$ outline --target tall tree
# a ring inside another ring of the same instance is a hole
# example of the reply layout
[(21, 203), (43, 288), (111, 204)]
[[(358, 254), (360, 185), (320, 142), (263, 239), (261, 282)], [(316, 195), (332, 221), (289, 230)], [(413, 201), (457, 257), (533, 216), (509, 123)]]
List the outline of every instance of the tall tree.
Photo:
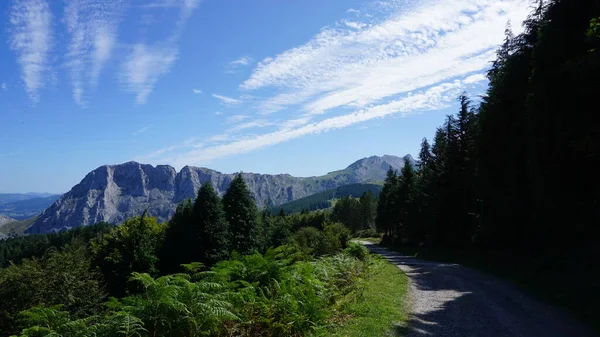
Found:
[(164, 241), (160, 250), (160, 258), (158, 266), (162, 274), (181, 272), (181, 264), (195, 261), (200, 255), (198, 241), (199, 236), (194, 225), (194, 207), (191, 199), (184, 199), (177, 207), (174, 215), (170, 220), (166, 229)]
[(229, 252), (229, 226), (225, 218), (221, 201), (215, 190), (210, 182), (206, 182), (201, 187), (194, 205), (193, 216), (193, 221), (196, 227), (194, 232), (189, 235), (197, 239), (198, 256), (190, 256), (191, 259), (186, 262), (200, 261), (205, 263), (211, 265), (226, 257)]
[(260, 222), (256, 205), (243, 179), (241, 174), (238, 174), (232, 181), (223, 198), (223, 202), (226, 218), (230, 226), (230, 236), (231, 248), (241, 254), (248, 254), (259, 248), (260, 240)]
[(376, 227), (379, 232), (385, 233), (385, 238), (390, 238), (394, 229), (396, 214), (392, 211), (395, 203), (394, 192), (396, 188), (397, 180), (397, 173), (390, 167), (387, 172), (386, 178), (384, 184), (384, 186), (379, 195), (379, 198), (377, 206)]
[(376, 202), (375, 198), (371, 192), (367, 191), (362, 194), (359, 200), (360, 210), (359, 214), (360, 216), (360, 229), (375, 229), (376, 206)]

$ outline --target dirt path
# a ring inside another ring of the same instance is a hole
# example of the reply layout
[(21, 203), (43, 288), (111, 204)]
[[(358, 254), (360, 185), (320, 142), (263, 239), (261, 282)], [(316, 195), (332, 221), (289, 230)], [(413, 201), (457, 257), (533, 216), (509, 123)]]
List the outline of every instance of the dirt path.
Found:
[(524, 292), (507, 283), (487, 274), (454, 264), (447, 264), (421, 260), (401, 255), (366, 242), (361, 242), (372, 251), (383, 256), (403, 270), (411, 279), (410, 296), (411, 317), (407, 328), (401, 328), (400, 335), (411, 337), (433, 336), (440, 337), (454, 336), (459, 337), (479, 336), (501, 337), (505, 336), (532, 337), (585, 337), (597, 335), (581, 325), (560, 309), (537, 301)]

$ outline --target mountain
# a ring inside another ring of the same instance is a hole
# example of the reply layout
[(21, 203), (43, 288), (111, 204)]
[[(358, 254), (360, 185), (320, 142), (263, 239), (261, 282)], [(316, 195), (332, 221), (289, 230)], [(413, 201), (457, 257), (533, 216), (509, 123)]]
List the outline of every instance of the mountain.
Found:
[[(41, 233), (97, 223), (104, 221), (115, 225), (130, 217), (140, 215), (146, 208), (149, 215), (158, 217), (160, 221), (166, 221), (171, 217), (178, 203), (187, 198), (194, 198), (202, 183), (210, 181), (219, 194), (223, 195), (236, 174), (227, 174), (205, 168), (186, 166), (179, 172), (169, 165), (152, 166), (135, 162), (128, 162), (123, 164), (102, 166), (87, 174), (83, 180), (45, 210), (27, 231), (29, 233)], [(386, 173), (389, 167), (400, 171), (404, 164), (403, 158), (387, 155), (382, 157), (374, 156), (359, 160), (342, 170), (331, 172), (323, 176), (313, 177), (294, 177), (288, 174), (273, 175), (250, 173), (241, 173), (246, 182), (259, 207), (278, 205), (344, 185), (381, 181), (385, 179)], [(408, 154), (408, 162), (415, 162)]]
[(272, 214), (278, 214), (282, 208), (286, 214), (297, 213), (306, 210), (313, 210), (326, 209), (332, 206), (332, 199), (337, 199), (349, 196), (356, 198), (359, 198), (364, 192), (371, 192), (374, 196), (378, 196), (383, 187), (382, 185), (370, 183), (365, 184), (353, 184), (341, 186), (337, 188), (328, 190), (276, 206), (271, 207), (269, 210)]
[(13, 218), (17, 220), (22, 220), (37, 216), (38, 215), (60, 198), (60, 195), (51, 195), (44, 197), (35, 197), (28, 199), (0, 203), (0, 214), (2, 214)]

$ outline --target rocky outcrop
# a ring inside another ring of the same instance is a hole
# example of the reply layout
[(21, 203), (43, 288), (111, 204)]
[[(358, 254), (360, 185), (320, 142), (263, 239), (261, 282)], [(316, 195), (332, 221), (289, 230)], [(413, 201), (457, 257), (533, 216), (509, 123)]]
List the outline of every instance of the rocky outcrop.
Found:
[[(178, 203), (187, 198), (194, 198), (202, 183), (210, 181), (219, 194), (223, 195), (236, 174), (226, 174), (205, 168), (186, 166), (178, 173), (173, 167), (166, 165), (153, 166), (134, 162), (128, 162), (123, 164), (102, 166), (87, 174), (83, 180), (43, 212), (27, 232), (32, 233), (41, 233), (65, 229), (102, 222), (117, 224), (130, 217), (140, 215), (146, 208), (149, 215), (155, 216), (161, 221), (166, 221), (172, 216)], [(404, 164), (403, 158), (392, 156), (375, 156), (359, 160), (343, 170), (332, 172), (320, 177), (294, 177), (287, 174), (272, 175), (249, 173), (241, 173), (259, 207), (279, 205), (329, 189), (349, 184), (370, 182), (384, 180), (389, 166), (399, 171)]]

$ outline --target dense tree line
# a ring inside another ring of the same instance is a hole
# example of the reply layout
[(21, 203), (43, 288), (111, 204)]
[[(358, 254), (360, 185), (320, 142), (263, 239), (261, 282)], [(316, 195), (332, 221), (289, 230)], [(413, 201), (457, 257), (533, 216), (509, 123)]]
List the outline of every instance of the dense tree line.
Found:
[(377, 197), (382, 188), (380, 185), (374, 184), (357, 184), (359, 183), (341, 186), (337, 188), (328, 190), (295, 200), (291, 202), (276, 206), (271, 207), (269, 211), (273, 214), (281, 213), (281, 210), (287, 214), (327, 209), (332, 206), (332, 200), (347, 197), (360, 198), (365, 192), (369, 192), (373, 195)]
[[(464, 94), (459, 97), (460, 109), (456, 115), (448, 116), (444, 124), (437, 129), (431, 146), (425, 138), (419, 155), (420, 170), (416, 173), (407, 166), (400, 172), (389, 172), (379, 200), (377, 222), (378, 229), (385, 233), (385, 242), (395, 245), (406, 244), (496, 252), (504, 258), (518, 257), (538, 286), (549, 287), (566, 304), (576, 307), (591, 319), (594, 309), (588, 294), (596, 294), (599, 269), (592, 259), (600, 253), (594, 233), (596, 225), (600, 223), (598, 169), (600, 161), (600, 118), (597, 101), (600, 94), (600, 18), (600, 2), (591, 0), (557, 0), (545, 2), (540, 1), (524, 23), (524, 32), (514, 37), (508, 24), (504, 40), (488, 73), (489, 86), (480, 103), (475, 104)], [(569, 278), (558, 275), (563, 266), (570, 271)]]

